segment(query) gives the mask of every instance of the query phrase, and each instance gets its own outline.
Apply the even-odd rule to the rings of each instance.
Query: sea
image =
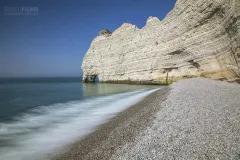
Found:
[[[0,160],[36,160],[43,159],[52,154],[59,151],[65,147],[87,135],[95,130],[97,126],[104,123],[121,112],[163,86],[151,85],[138,85],[116,84],[103,84],[99,83],[91,84],[83,84],[80,77],[69,78],[4,78],[0,79]]]

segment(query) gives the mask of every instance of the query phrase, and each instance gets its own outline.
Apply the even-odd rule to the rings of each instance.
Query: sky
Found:
[[[81,66],[82,60],[92,41],[102,29],[108,29],[112,32],[122,25],[121,24],[126,22],[134,24],[141,29],[146,23],[148,16],[155,16],[162,20],[174,7],[176,0],[100,0],[0,0],[0,6],[2,10],[0,17],[0,77],[77,77],[82,75]],[[37,7],[36,15],[7,15],[9,7]]]

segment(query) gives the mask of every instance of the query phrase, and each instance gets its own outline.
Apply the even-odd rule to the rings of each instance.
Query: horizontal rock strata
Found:
[[[177,0],[174,9],[167,15],[165,19],[161,21],[155,17],[149,17],[145,26],[141,30],[134,25],[125,23],[113,32],[106,30],[101,31],[97,37],[93,40],[89,49],[85,56],[82,64],[83,76],[83,82],[94,82],[96,75],[100,82],[123,83],[139,83],[162,84],[166,84],[186,78],[198,77],[202,77],[219,80],[234,81],[239,81],[240,77],[240,0]]]

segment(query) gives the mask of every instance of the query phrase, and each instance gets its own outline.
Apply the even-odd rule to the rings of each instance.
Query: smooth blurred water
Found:
[[[43,159],[44,155],[49,154],[66,145],[71,143],[76,139],[93,131],[96,126],[104,122],[115,115],[154,91],[154,90],[160,86],[144,85],[107,84],[82,84],[80,78],[31,78],[27,79],[0,79],[0,159],[9,160],[24,160]]]

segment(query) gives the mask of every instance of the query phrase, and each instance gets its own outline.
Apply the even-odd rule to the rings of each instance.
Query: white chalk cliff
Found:
[[[89,49],[85,56],[82,64],[83,76],[83,82],[93,82],[97,75],[100,82],[127,83],[156,83],[161,84],[170,83],[181,79],[195,77],[204,77],[212,79],[231,81],[236,81],[240,82],[240,0],[177,0],[174,9],[161,21],[155,17],[149,17],[145,26],[141,29],[132,24],[125,23],[113,32],[106,30],[101,31],[97,37],[93,40]]]

